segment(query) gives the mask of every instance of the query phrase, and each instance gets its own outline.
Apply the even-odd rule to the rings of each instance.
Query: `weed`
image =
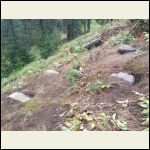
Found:
[[[140,88],[141,87],[144,87],[145,83],[146,84],[144,80],[141,80],[139,83]]]
[[[106,88],[109,88],[111,86],[109,84],[105,84],[101,82],[97,82],[99,81],[95,82],[89,84],[89,88],[96,91],[99,91]]]
[[[123,70],[127,70],[128,71],[133,75],[135,76],[135,80],[137,81],[135,81],[136,83],[140,82],[141,79],[143,74],[143,70],[142,65],[133,61],[131,61],[127,62],[123,67]]]
[[[68,73],[67,72],[67,77],[69,81],[70,85],[75,85],[76,81],[79,76],[79,74],[80,74],[78,70],[74,69],[73,70]]]
[[[78,92],[79,88],[78,85],[75,84],[70,87],[69,88],[67,91],[67,93],[69,96],[74,94]]]
[[[80,60],[76,61],[73,65],[73,69],[79,70],[82,65],[82,62]]]
[[[41,103],[41,101],[33,100],[29,100],[31,101],[26,102],[25,106],[22,108],[22,113],[26,115],[24,116],[31,116],[32,115],[35,110],[36,112],[36,108],[38,108],[38,107]]]

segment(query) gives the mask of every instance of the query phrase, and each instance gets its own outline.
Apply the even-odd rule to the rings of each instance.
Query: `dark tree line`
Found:
[[[40,50],[35,53],[39,53],[39,54],[42,58],[46,58],[51,55],[52,55],[54,51],[56,51],[58,46],[61,42],[59,37],[63,34],[67,34],[67,40],[71,40],[76,37],[82,34],[86,33],[90,31],[90,19],[83,19],[85,20],[79,19],[46,19],[47,20],[40,19],[34,20],[36,19],[25,19],[21,20],[15,19],[2,19],[1,22],[1,77],[4,77],[10,74],[13,70],[23,66],[24,65],[32,61],[36,57],[30,53],[33,46],[35,46]]]

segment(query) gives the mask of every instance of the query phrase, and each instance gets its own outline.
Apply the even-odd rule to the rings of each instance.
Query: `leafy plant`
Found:
[[[127,122],[123,121],[119,121],[118,119],[117,124],[118,128],[125,131],[128,130]]]
[[[143,120],[142,125],[147,126],[149,125],[149,98],[144,96],[143,96],[139,98],[140,102],[137,104],[144,109],[142,110],[141,114],[143,118],[141,119]]]
[[[97,116],[91,111],[88,110],[83,112],[84,113],[77,113],[77,107],[72,107],[68,113],[67,115],[67,119],[64,122],[60,127],[60,130],[63,131],[78,131],[96,130],[103,130],[101,131],[108,130],[121,130],[125,131],[129,129],[128,128],[127,122],[118,120],[116,120],[116,114],[114,114],[111,116],[104,114],[106,113],[101,113]]]
[[[65,131],[63,130],[68,131],[66,130],[71,131],[76,131],[80,130],[80,126],[81,122],[75,117],[71,118],[65,119],[67,120],[63,123],[65,124],[61,126],[60,129],[61,131]]]

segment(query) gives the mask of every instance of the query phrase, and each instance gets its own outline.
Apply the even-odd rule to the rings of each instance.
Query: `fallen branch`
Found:
[[[138,27],[142,19],[141,19],[137,21],[129,31],[128,35],[129,34],[134,30],[134,29]]]
[[[104,42],[101,38],[97,38],[95,39],[90,42],[86,44],[85,44],[84,48],[90,49],[93,45],[94,46],[102,44]]]

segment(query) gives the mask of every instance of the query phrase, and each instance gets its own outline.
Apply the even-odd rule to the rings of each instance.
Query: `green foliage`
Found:
[[[122,43],[124,44],[128,44],[134,40],[134,37],[130,34],[127,35],[122,37]]]
[[[11,62],[8,58],[2,57],[1,58],[1,78],[4,78],[6,75],[11,73],[13,69],[12,63]]]
[[[144,31],[149,32],[149,19],[144,19],[146,20],[142,20],[141,26]]]
[[[134,39],[133,35],[129,34],[126,35],[125,33],[120,33],[116,36],[112,36],[109,40],[109,45],[112,47],[122,43],[123,44],[128,44],[134,40]]]

